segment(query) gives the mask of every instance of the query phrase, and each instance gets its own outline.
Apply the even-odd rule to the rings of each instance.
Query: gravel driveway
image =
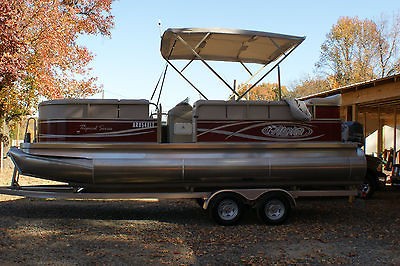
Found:
[[[16,264],[33,265],[126,265],[162,264],[183,265],[218,265],[322,264],[356,264],[367,265],[400,264],[400,188],[389,191],[376,192],[375,198],[367,201],[357,200],[351,205],[345,198],[313,199],[300,200],[288,223],[281,226],[268,226],[260,224],[253,212],[249,212],[239,226],[225,227],[216,225],[196,203],[189,200],[152,202],[132,201],[90,201],[36,200],[0,195],[0,265]]]

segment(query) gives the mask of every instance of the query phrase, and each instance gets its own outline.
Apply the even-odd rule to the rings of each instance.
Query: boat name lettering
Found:
[[[87,124],[81,124],[80,127],[80,131],[86,132],[90,131],[99,132],[108,132],[113,130],[113,128],[112,127],[108,127],[102,124],[98,125],[92,125],[88,126]]]
[[[267,136],[274,137],[299,138],[302,137],[310,136],[313,132],[313,130],[309,127],[301,125],[270,125],[262,129],[262,133]]]
[[[132,128],[133,127],[134,128],[151,128],[155,126],[153,121],[135,121],[134,120]]]

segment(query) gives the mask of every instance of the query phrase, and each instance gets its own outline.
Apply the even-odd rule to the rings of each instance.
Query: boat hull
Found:
[[[170,144],[72,143],[41,143],[23,144],[20,149],[13,148],[8,152],[20,174],[69,183],[76,187],[95,188],[102,190],[114,189],[119,191],[126,190],[144,189],[158,191],[165,189],[198,191],[234,187],[306,187],[354,186],[359,184],[365,176],[366,164],[363,152],[352,143],[270,143],[266,144],[240,143],[225,143],[221,144],[204,143]]]

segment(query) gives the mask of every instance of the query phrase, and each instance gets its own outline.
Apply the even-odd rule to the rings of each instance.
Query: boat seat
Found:
[[[147,100],[142,99],[140,100],[119,100],[118,105],[119,109],[118,118],[125,119],[148,119],[150,118],[149,109],[149,101]]]
[[[340,106],[341,104],[341,95],[334,95],[324,98],[313,98],[303,101],[308,105],[323,105],[336,106]]]
[[[200,100],[194,103],[193,114],[195,119],[200,120],[276,120],[295,120],[291,113],[290,109],[287,103],[283,101],[239,101],[239,102],[232,100],[228,101],[210,100]]]
[[[291,114],[296,120],[306,121],[310,121],[312,117],[312,115],[304,102],[300,100],[294,99],[290,99],[292,100],[285,100],[285,101],[289,106]]]
[[[53,141],[64,142],[133,142],[158,142],[161,138],[161,126],[157,119],[150,117],[149,112],[149,101],[145,100],[127,100],[105,99],[61,99],[42,102],[39,106],[38,133],[39,142],[49,142]]]
[[[321,98],[312,98],[304,101],[311,111],[314,119],[334,119],[339,120],[340,118],[340,114],[341,96],[339,95],[329,96],[331,97]]]
[[[106,99],[58,99],[56,100],[46,101],[39,104],[39,120],[73,119],[141,119],[149,119],[149,101],[145,100],[128,100]]]

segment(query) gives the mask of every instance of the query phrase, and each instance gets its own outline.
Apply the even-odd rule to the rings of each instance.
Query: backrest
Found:
[[[198,121],[205,120],[221,120],[225,121],[234,120],[242,120],[246,121],[251,120],[293,120],[294,118],[291,114],[289,106],[283,101],[238,101],[240,102],[233,101],[205,100],[200,100],[194,103],[193,114]]]
[[[149,102],[146,100],[127,100],[105,99],[59,99],[57,100],[46,101],[39,104],[39,120],[71,119],[145,119],[149,119]]]

